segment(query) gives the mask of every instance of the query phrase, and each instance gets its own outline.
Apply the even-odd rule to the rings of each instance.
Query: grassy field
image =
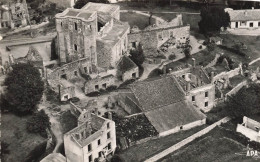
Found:
[[[26,126],[26,122],[29,117],[18,117],[12,114],[2,114],[1,119],[1,133],[2,137],[1,141],[3,141],[9,144],[8,149],[10,152],[9,154],[5,155],[5,161],[10,162],[14,162],[23,161],[26,156],[37,146],[47,140],[37,134],[35,134],[27,133]]]
[[[127,12],[125,13],[120,13],[120,20],[124,22],[128,22],[131,28],[134,26],[136,26],[140,29],[142,30],[148,26],[149,26],[149,17],[147,16],[142,15],[134,13]],[[152,19],[152,23],[150,24],[155,24],[155,19]]]
[[[206,127],[206,125],[198,127],[186,131],[182,131],[171,135],[159,138],[160,139],[151,140],[147,142],[137,145],[131,147],[125,150],[121,153],[120,154],[121,157],[127,161],[142,161],[165,149],[166,149],[175,144],[188,137]]]
[[[190,160],[191,159],[195,162],[200,162],[202,161],[209,162],[213,161],[218,162],[222,162],[241,161],[245,162],[246,161],[253,161],[255,160],[250,157],[246,157],[245,155],[238,155],[235,153],[246,153],[244,149],[245,149],[246,146],[241,144],[241,143],[231,136],[228,136],[229,132],[224,129],[217,127],[207,134],[201,138],[192,142],[192,143],[177,151],[165,157],[161,160],[159,161],[167,162],[176,161],[181,162],[185,162]]]
[[[225,35],[220,35],[221,38],[223,38],[223,44],[229,47],[231,47],[236,43],[240,42],[244,43],[247,47],[248,49],[242,51],[245,53],[249,56],[250,56],[250,60],[253,60],[259,57],[260,57],[260,45],[259,47],[260,41],[260,36],[244,36],[232,35],[229,34]]]

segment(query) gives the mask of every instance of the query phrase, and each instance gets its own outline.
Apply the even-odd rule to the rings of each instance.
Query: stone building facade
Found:
[[[209,77],[206,71],[201,67],[200,67],[193,66],[188,68],[177,71],[170,73],[173,75],[177,78],[178,82],[181,86],[186,96],[187,100],[192,102],[193,104],[194,105],[205,112],[207,112],[213,108],[215,99],[215,85],[212,80],[213,80],[212,77]]]
[[[70,131],[64,135],[64,141],[65,153],[67,162],[92,162],[96,159],[101,160],[99,161],[105,160],[106,156],[114,153],[116,146],[116,136],[115,125],[114,121],[99,116],[95,114],[91,114],[89,111],[84,110],[81,114],[78,119],[78,126]]]
[[[259,29],[260,27],[260,14],[259,16],[260,9],[252,9],[238,10],[234,10],[230,8],[224,10],[229,14],[230,18],[230,28],[233,29]]]
[[[15,63],[29,63],[33,65],[34,67],[38,69],[41,75],[41,77],[45,78],[46,77],[44,64],[43,63],[43,59],[39,53],[39,52],[35,47],[31,46],[30,45],[27,55],[25,57],[21,57],[21,58],[14,59],[12,55],[10,57],[10,62],[11,64],[14,60]]]
[[[13,28],[27,25],[29,20],[29,14],[27,6],[26,0],[17,0],[17,3],[9,3],[9,5],[2,5],[0,8],[0,28],[4,28],[6,27]]]
[[[241,133],[247,137],[251,140],[258,142],[260,142],[260,125],[259,121],[254,120],[245,116],[243,118],[243,122],[242,124],[238,124],[237,127],[236,131],[240,133]]]
[[[142,30],[136,29],[132,29],[128,36],[129,40],[128,41],[128,50],[137,48],[139,44],[142,44],[143,49],[146,56],[157,56],[158,54],[158,48],[164,43],[170,39],[175,39],[176,44],[183,43],[185,43],[187,39],[190,35],[190,26],[188,25],[183,25],[182,18],[181,14],[177,16],[177,17],[170,22],[165,22],[161,24],[157,25],[148,26],[146,29]]]
[[[81,9],[68,8],[63,12],[56,15],[56,24],[59,60],[60,66],[55,69],[49,74],[50,81],[64,79],[70,80],[76,78],[82,78],[83,75],[87,75],[96,81],[91,81],[87,80],[85,85],[81,85],[87,93],[93,91],[91,90],[100,89],[105,83],[108,87],[116,78],[113,74],[113,80],[108,71],[114,71],[119,63],[120,59],[126,54],[127,50],[129,27],[128,23],[119,22],[119,6],[110,4],[88,3]],[[98,77],[100,73],[105,71],[107,71],[107,77]],[[100,83],[99,88],[95,88],[95,82]]]

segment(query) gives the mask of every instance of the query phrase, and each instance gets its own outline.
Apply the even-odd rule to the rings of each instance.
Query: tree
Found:
[[[84,6],[89,2],[104,3],[108,3],[108,1],[106,0],[77,0],[74,6],[75,7],[73,8],[80,9]]]
[[[190,51],[191,53],[191,49],[189,47],[185,47],[183,51],[185,55],[186,58],[190,58],[191,54]]]
[[[40,73],[34,66],[30,64],[26,64],[22,63],[24,64],[16,64],[12,66],[13,70],[9,73],[8,74],[3,84],[7,86],[5,97],[5,101],[7,101],[10,106],[9,110],[21,115],[25,115],[26,114],[31,113],[36,110],[36,105],[40,102],[43,92],[44,88],[44,84],[40,75]]]
[[[142,46],[140,43],[137,48],[138,49],[132,50],[130,50],[130,54],[129,58],[139,67],[141,67],[141,66],[143,63],[145,59],[145,58],[143,51]]]
[[[229,115],[231,117],[238,117],[249,116],[260,112],[260,84],[253,84],[248,88],[243,88],[234,95],[229,98],[226,105],[226,111]]]
[[[46,114],[44,110],[42,110],[36,113],[27,121],[26,126],[28,132],[33,133],[39,133],[41,135],[46,137],[47,133],[46,135],[46,129],[51,127],[49,126],[51,125],[49,120],[49,116]]]
[[[204,34],[205,34],[208,32],[214,32],[219,31],[221,27],[228,27],[230,22],[230,18],[229,14],[225,12],[223,8],[217,7],[209,7],[207,8],[203,8],[201,11],[201,15],[200,13],[201,19],[199,23],[198,23],[200,31],[201,32]]]

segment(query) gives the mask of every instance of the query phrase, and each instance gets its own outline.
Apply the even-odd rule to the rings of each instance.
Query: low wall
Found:
[[[218,60],[221,55],[222,54],[216,54],[215,58],[207,65],[204,67],[205,69],[210,67],[215,66]]]
[[[226,72],[227,71],[223,72],[221,72],[221,73],[216,75],[215,77],[214,75],[213,81],[214,83],[217,79],[218,80],[222,78],[231,78],[235,76],[240,74],[241,69],[242,68],[238,67],[234,69]]]
[[[230,91],[225,95],[225,99],[226,98],[229,96],[236,94],[240,89],[248,84],[247,80],[244,81],[240,83],[236,86]]]
[[[154,137],[149,137],[142,139],[138,141],[131,142],[129,143],[129,147],[132,147],[130,146],[141,144],[146,142],[150,140],[158,139],[160,137],[158,136],[152,136]]]

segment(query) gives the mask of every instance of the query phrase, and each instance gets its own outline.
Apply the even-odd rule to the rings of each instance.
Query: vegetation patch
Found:
[[[39,145],[47,141],[47,140],[38,134],[31,133],[27,132],[26,126],[26,122],[29,120],[30,116],[27,116],[19,117],[9,113],[8,114],[4,113],[2,113],[1,120],[1,141],[5,141],[6,145],[7,143],[7,148],[4,148],[10,151],[8,152],[10,153],[2,154],[1,159],[4,162],[4,161],[8,162],[11,161],[13,162],[24,161],[27,156],[28,155],[29,155],[32,150]]]

